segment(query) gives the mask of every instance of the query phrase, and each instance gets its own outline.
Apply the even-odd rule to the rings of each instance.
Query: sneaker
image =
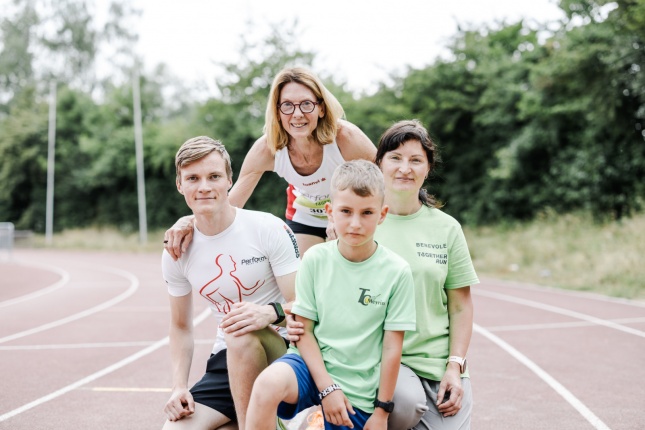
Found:
[[[319,409],[307,416],[308,428],[307,426],[306,430],[324,430],[324,418],[321,410]]]

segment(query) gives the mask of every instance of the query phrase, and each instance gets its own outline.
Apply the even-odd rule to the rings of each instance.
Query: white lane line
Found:
[[[144,393],[153,392],[168,392],[166,393],[172,392],[172,388],[145,388],[123,387],[96,387],[88,389],[91,391],[100,392],[146,392]]]
[[[551,323],[535,324],[517,325],[495,326],[489,326],[488,330],[492,332],[509,331],[518,331],[533,330],[552,329],[586,327],[597,325],[595,323],[580,321],[574,322]],[[633,318],[627,318],[607,320],[616,323],[640,323],[645,322],[645,317],[635,317]]]
[[[128,272],[118,269],[107,267],[101,267],[99,270],[113,273],[124,277],[130,281],[130,287],[123,293],[101,304],[83,311],[55,321],[1,338],[0,339],[0,344],[24,337],[66,324],[101,311],[114,305],[126,299],[136,292],[139,286],[139,280],[135,276]]]
[[[497,345],[524,365],[533,372],[553,389],[569,403],[574,408],[597,430],[611,430],[608,426],[589,409],[576,397],[554,378],[527,357],[500,338],[477,324],[474,324],[474,331],[482,335]]]
[[[39,297],[52,292],[62,287],[69,282],[70,276],[68,272],[60,268],[53,266],[42,264],[34,264],[19,261],[17,264],[34,268],[39,268],[53,272],[61,276],[60,280],[49,286],[33,292],[11,299],[0,302],[0,308],[9,306]]]
[[[645,332],[626,326],[618,324],[608,320],[604,320],[599,318],[577,312],[562,308],[530,300],[520,298],[503,294],[484,291],[480,289],[475,289],[474,294],[514,303],[567,316],[573,318],[579,319],[610,328],[641,337],[645,338]]]
[[[73,349],[113,348],[132,347],[139,347],[152,345],[156,341],[136,341],[132,342],[117,342],[95,343],[62,344],[34,345],[1,346],[0,347],[0,351],[13,351],[36,350],[50,350]],[[215,339],[197,339],[193,342],[196,344],[208,344],[212,345],[215,341]]]
[[[93,381],[109,374],[147,355],[168,344],[169,338],[165,337],[146,348],[121,360],[118,362],[58,390],[4,414],[0,416],[0,422],[4,421],[19,414],[52,400]],[[211,313],[210,309],[206,309],[192,321],[195,326],[204,321]]]
[[[602,294],[585,291],[571,290],[541,285],[494,279],[485,278],[481,280],[487,284],[496,285],[506,288],[510,288],[523,289],[543,292],[547,291],[551,293],[568,296],[581,297],[588,299],[612,303],[645,308],[645,301],[616,297],[607,296]]]

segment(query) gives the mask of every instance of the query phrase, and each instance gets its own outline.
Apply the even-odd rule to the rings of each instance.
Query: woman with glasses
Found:
[[[326,241],[327,217],[324,210],[325,203],[329,201],[329,181],[336,167],[346,161],[357,159],[375,160],[376,148],[366,135],[355,125],[343,119],[344,111],[337,99],[328,91],[316,75],[304,68],[286,68],[279,73],[273,81],[266,110],[264,133],[254,144],[244,159],[238,179],[230,191],[229,200],[235,206],[242,208],[253,192],[264,172],[274,171],[288,182],[287,197],[286,222],[295,234],[301,256],[313,245]],[[190,240],[193,225],[185,217],[165,233],[165,247],[174,258],[178,258]]]

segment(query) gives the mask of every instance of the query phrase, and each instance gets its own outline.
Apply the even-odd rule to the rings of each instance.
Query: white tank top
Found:
[[[327,224],[327,216],[324,209],[325,203],[329,201],[330,193],[330,183],[332,175],[337,166],[345,162],[335,141],[330,144],[323,145],[323,157],[321,165],[313,174],[306,176],[299,175],[293,167],[286,147],[279,150],[275,153],[274,171],[288,182],[286,218],[295,222],[314,227],[326,228]]]

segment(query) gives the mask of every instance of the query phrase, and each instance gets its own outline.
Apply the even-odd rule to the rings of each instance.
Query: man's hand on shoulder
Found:
[[[224,332],[236,336],[240,336],[255,331],[263,329],[273,323],[277,318],[274,308],[269,305],[260,305],[249,302],[233,303],[231,311],[224,316],[220,325]]]
[[[191,241],[192,241],[194,229],[194,216],[191,215],[180,218],[173,226],[164,233],[164,247],[173,259],[173,260],[177,261],[186,250]]]

